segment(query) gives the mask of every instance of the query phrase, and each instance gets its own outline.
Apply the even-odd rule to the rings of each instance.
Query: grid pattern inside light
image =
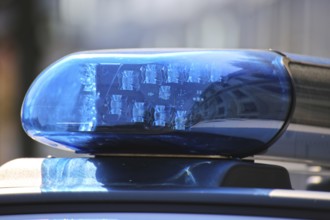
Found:
[[[199,67],[194,64],[185,63],[181,64],[146,64],[142,65],[136,64],[108,64],[87,64],[82,66],[81,71],[81,75],[82,93],[80,102],[82,114],[82,122],[79,127],[78,131],[91,131],[96,129],[96,126],[113,126],[133,124],[142,124],[145,129],[151,129],[152,127],[173,129],[174,130],[185,130],[189,125],[187,124],[191,119],[190,109],[193,104],[204,101],[202,92],[212,83],[221,83],[221,76],[212,65],[202,64]]]
[[[28,92],[22,110],[22,120],[24,128],[31,137],[52,146],[62,146],[88,153],[90,148],[100,147],[105,152],[121,145],[128,140],[146,143],[150,142],[166,146],[186,147],[191,144],[198,148],[189,152],[203,153],[202,146],[215,152],[222,148],[229,152],[235,141],[247,140],[258,141],[258,149],[275,138],[286,122],[291,106],[291,86],[288,74],[282,63],[282,57],[272,52],[256,51],[186,51],[160,52],[127,52],[119,53],[111,52],[81,53],[70,55],[49,67],[40,75]],[[228,146],[232,138],[237,139]],[[205,134],[210,136],[204,138]]]

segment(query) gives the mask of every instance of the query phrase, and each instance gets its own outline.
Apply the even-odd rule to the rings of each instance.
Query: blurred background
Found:
[[[47,147],[43,147],[29,139],[22,130],[20,120],[20,107],[27,89],[35,77],[47,66],[66,54],[82,50],[153,47],[240,48],[267,49],[271,48],[282,51],[317,56],[330,57],[330,1],[326,0],[210,0],[63,0],[54,1],[34,0],[14,1],[10,0],[0,0],[0,164],[17,157],[46,156],[50,154],[62,157],[61,153]]]

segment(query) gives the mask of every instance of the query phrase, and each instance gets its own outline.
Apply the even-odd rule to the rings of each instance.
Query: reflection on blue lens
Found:
[[[22,121],[25,131],[33,138],[50,146],[70,149],[80,153],[103,154],[124,154],[128,153],[153,154],[182,154],[240,156],[252,155],[266,149],[269,143],[277,137],[286,122],[291,109],[292,93],[290,78],[282,62],[282,56],[269,51],[248,51],[193,50],[189,51],[111,51],[76,53],[63,58],[44,71],[34,82],[27,94],[22,109]]]

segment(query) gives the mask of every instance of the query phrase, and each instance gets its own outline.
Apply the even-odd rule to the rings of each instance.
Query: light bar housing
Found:
[[[284,64],[282,55],[271,51],[235,50],[115,50],[113,51],[95,51],[75,53],[67,56],[56,62],[42,72],[32,85],[25,98],[22,108],[22,122],[24,130],[34,139],[49,146],[75,151],[79,153],[100,154],[187,155],[214,155],[238,157],[250,156],[266,150],[273,141],[279,136],[286,126],[293,107],[293,91],[290,76]]]

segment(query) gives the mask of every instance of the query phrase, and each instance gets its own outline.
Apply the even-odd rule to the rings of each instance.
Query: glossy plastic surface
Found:
[[[276,138],[285,124],[291,109],[292,101],[292,91],[290,78],[282,62],[282,57],[274,52],[262,51],[209,50],[159,51],[127,51],[102,51],[78,53],[67,56],[52,65],[37,78],[27,93],[22,109],[22,121],[25,131],[33,138],[50,146],[64,148],[81,153],[102,154],[128,154],[132,153],[149,154],[190,154],[207,155],[246,156],[255,154],[266,149],[271,141]]]

